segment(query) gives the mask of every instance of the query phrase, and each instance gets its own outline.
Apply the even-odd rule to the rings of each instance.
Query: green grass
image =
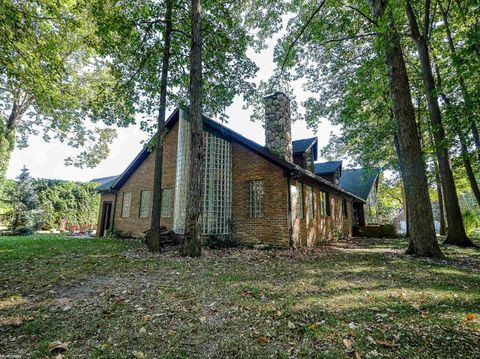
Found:
[[[66,357],[130,358],[134,350],[143,352],[147,358],[212,357],[253,357],[356,358],[396,357],[415,358],[475,358],[480,352],[480,250],[442,247],[449,259],[437,261],[417,259],[402,255],[406,245],[405,241],[363,240],[340,242],[337,246],[295,252],[237,249],[221,251],[206,251],[201,259],[181,258],[174,252],[157,255],[148,254],[139,242],[76,239],[59,236],[0,237],[0,353],[25,357],[49,357],[48,344],[54,341],[68,342]]]

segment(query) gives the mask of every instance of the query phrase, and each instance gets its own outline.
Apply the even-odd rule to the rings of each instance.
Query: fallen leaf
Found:
[[[139,359],[144,359],[145,357],[145,356],[143,352],[134,350],[133,352],[132,350],[132,356],[133,354],[134,358]]]
[[[396,346],[395,341],[391,341],[379,339],[377,339],[375,340],[377,344],[390,348],[392,348]]]
[[[343,343],[347,349],[351,350],[352,348],[353,342],[351,340],[347,339],[343,339]]]
[[[269,341],[267,337],[263,336],[259,336],[257,339],[257,344],[262,345],[260,346],[264,346],[267,345]]]
[[[477,315],[475,314],[469,313],[471,314],[467,314],[465,319],[467,320],[465,321],[475,321],[477,319]]]
[[[55,341],[48,344],[48,351],[50,351],[52,353],[60,353],[64,352],[68,350],[68,343],[66,343],[59,341]]]
[[[361,354],[357,351],[355,351],[355,358],[357,359],[361,359]]]

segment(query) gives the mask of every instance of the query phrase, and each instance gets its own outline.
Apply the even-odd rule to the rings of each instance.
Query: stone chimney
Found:
[[[274,94],[264,98],[265,110],[265,145],[267,149],[288,161],[293,162],[293,154],[291,134],[291,125],[290,102],[289,98],[283,92],[275,92]]]

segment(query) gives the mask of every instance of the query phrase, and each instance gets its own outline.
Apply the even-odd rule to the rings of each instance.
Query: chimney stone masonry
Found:
[[[290,102],[289,98],[283,92],[275,92],[274,94],[264,98],[265,112],[265,145],[267,149],[288,161],[293,162],[293,154],[291,132],[291,125]]]

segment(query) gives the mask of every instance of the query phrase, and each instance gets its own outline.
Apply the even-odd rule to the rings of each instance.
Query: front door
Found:
[[[111,229],[111,220],[112,206],[112,202],[104,202],[103,204],[102,217],[100,230],[99,237],[103,237],[107,231]]]

